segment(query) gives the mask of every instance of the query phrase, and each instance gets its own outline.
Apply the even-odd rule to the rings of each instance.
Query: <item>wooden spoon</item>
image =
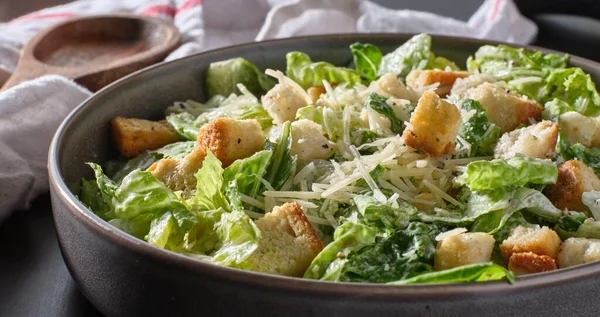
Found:
[[[25,81],[49,74],[61,75],[71,79],[94,92],[114,81],[137,70],[161,61],[179,44],[180,35],[177,28],[170,23],[155,18],[132,15],[118,14],[116,15],[104,15],[75,18],[52,26],[39,32],[24,48],[15,71],[1,89],[4,90]]]

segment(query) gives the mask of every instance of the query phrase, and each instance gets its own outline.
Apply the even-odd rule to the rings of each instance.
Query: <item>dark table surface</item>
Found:
[[[43,195],[34,202],[30,210],[16,212],[7,219],[0,223],[0,316],[39,316],[49,317],[102,316],[81,294],[70,276],[61,256],[57,241],[52,218],[49,195]],[[598,60],[600,60],[600,24],[597,20],[558,16],[542,15],[533,18],[541,28],[535,44]],[[478,0],[461,0],[462,6],[455,6],[456,2],[452,2],[452,6],[444,5],[434,7],[434,3],[449,4],[450,2],[436,0],[408,1],[379,0],[380,3],[397,8],[403,7],[412,9],[427,10],[461,19],[467,19],[482,1]]]

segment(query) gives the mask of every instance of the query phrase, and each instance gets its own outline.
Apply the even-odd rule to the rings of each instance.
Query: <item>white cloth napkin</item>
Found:
[[[15,70],[21,48],[41,29],[74,16],[121,12],[133,12],[144,15],[155,16],[174,22],[182,34],[183,45],[167,57],[167,61],[183,57],[201,51],[238,43],[302,35],[329,33],[369,32],[405,32],[453,35],[480,38],[524,44],[530,42],[535,36],[538,28],[520,14],[511,0],[486,0],[467,22],[424,12],[405,10],[391,10],[369,1],[353,0],[221,0],[217,1],[189,0],[86,0],[39,11],[0,25],[0,84]],[[64,78],[57,76],[47,76],[18,85],[0,93],[0,221],[14,210],[26,209],[34,198],[48,189],[47,168],[47,152],[51,138],[63,118],[81,102],[91,95],[89,91]]]

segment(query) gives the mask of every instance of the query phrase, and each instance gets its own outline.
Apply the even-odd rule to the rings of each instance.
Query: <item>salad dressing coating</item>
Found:
[[[405,284],[426,283],[482,282],[503,279],[513,284],[515,275],[544,272],[600,260],[600,149],[596,141],[600,131],[600,96],[591,77],[579,68],[568,66],[568,57],[503,46],[482,46],[461,66],[431,52],[431,37],[421,33],[387,54],[374,44],[356,43],[349,47],[353,62],[342,66],[315,60],[303,52],[290,52],[284,56],[287,69],[263,71],[242,57],[210,64],[206,79],[208,98],[204,103],[189,100],[176,103],[166,109],[166,122],[117,117],[112,123],[115,139],[123,158],[100,165],[91,163],[96,178],[81,181],[80,200],[108,223],[157,247],[218,265],[259,272],[329,281]]]

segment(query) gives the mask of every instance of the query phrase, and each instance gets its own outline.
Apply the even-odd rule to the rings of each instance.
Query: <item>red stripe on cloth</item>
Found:
[[[502,0],[496,0],[493,5],[492,14],[491,12],[491,17],[490,17],[493,22],[496,19],[499,9],[500,4]]]
[[[203,0],[188,0],[181,6],[177,8],[177,12],[175,13],[179,13],[181,12],[192,8],[193,7],[203,4]]]
[[[176,12],[175,8],[169,5],[154,5],[148,7],[141,12],[142,15],[168,15],[166,16],[174,17],[174,16]]]
[[[76,16],[75,14],[71,13],[50,13],[46,14],[40,13],[31,13],[33,14],[28,14],[9,21],[9,23],[23,22],[28,21],[40,19],[61,18],[70,18]]]

